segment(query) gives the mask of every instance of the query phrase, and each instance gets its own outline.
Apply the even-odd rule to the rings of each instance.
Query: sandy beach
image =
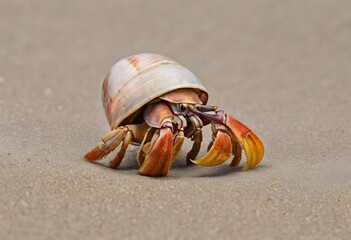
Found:
[[[351,3],[347,0],[295,1],[224,1],[137,1],[39,1],[1,0],[0,6],[0,239],[344,239],[351,239]],[[185,157],[191,146],[191,141],[186,141],[181,154],[171,168],[170,174],[163,178],[150,178],[137,175],[138,166],[135,159],[137,147],[130,147],[119,169],[109,169],[107,165],[113,154],[97,164],[86,162],[82,156],[110,130],[100,100],[102,82],[112,65],[121,58],[141,52],[154,52],[170,57],[193,71],[205,85],[210,94],[209,105],[216,105],[250,127],[264,142],[266,153],[260,165],[246,172],[228,166],[230,162],[214,168],[186,167]],[[207,127],[200,155],[204,155],[212,134]]]

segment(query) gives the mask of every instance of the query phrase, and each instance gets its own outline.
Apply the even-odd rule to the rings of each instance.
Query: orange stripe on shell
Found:
[[[128,62],[138,71],[140,71],[139,65],[139,61],[137,57],[133,56],[132,56],[128,58]]]

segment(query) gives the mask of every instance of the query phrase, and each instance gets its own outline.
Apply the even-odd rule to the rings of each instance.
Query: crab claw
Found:
[[[147,149],[146,150],[146,154],[145,159],[142,164],[138,172],[141,175],[158,177],[159,176],[164,176],[168,174],[172,160],[173,146],[173,135],[171,129],[165,126],[155,133]]]
[[[229,156],[227,153],[229,147],[230,151],[229,154],[234,153],[234,158],[230,165],[234,167],[238,165],[241,159],[241,154],[242,148],[245,152],[247,161],[242,169],[245,170],[254,167],[262,160],[264,153],[264,148],[260,139],[246,126],[234,118],[226,114],[222,111],[217,111],[213,114],[205,113],[199,108],[190,107],[191,111],[196,114],[211,121],[213,127],[213,131],[217,133],[216,137],[208,153],[200,159],[192,162],[196,164],[206,166],[214,166],[223,163]],[[218,156],[222,153],[221,157]]]
[[[234,118],[226,114],[225,115],[225,125],[231,132],[235,138],[241,145],[245,152],[247,160],[242,170],[246,170],[250,168],[254,167],[259,164],[262,159],[264,155],[264,147],[261,141],[255,133],[243,124]],[[234,159],[231,165],[234,166],[238,164],[238,160],[234,158]]]
[[[202,166],[214,166],[219,165],[223,163],[230,157],[232,150],[232,145],[231,140],[228,134],[220,130],[219,130],[214,138],[215,138],[215,141],[213,142],[211,147],[207,154],[201,158],[197,160],[191,160],[193,163]]]

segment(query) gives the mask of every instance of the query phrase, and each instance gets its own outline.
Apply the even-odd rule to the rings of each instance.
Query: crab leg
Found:
[[[179,153],[184,142],[184,133],[183,131],[179,131],[177,135],[175,136],[173,144],[172,163],[175,160]]]
[[[150,146],[150,141],[151,141],[153,136],[155,133],[156,129],[151,127],[147,130],[147,131],[145,135],[137,153],[137,154],[136,158],[139,165],[140,166],[144,163],[146,154],[147,153]]]
[[[201,147],[202,139],[203,141],[202,131],[199,129],[194,133],[192,137],[192,141],[194,142],[192,148],[187,155],[186,158],[187,165],[191,165],[192,163],[191,159],[195,159],[199,152]]]
[[[240,163],[242,156],[242,151],[240,143],[236,141],[233,141],[232,144],[233,144],[233,148],[232,152],[234,156],[232,161],[230,165],[230,166],[235,167]]]
[[[102,138],[102,141],[94,148],[87,153],[84,156],[86,160],[91,161],[96,161],[101,159],[116,148],[122,141],[124,138],[128,130],[126,130],[122,127],[114,130],[110,132]]]
[[[157,130],[151,141],[145,157],[145,160],[139,170],[137,174],[148,176],[162,176],[166,175],[169,171],[172,160],[173,150],[173,136],[172,132],[171,127],[167,126],[167,121],[161,129]]]
[[[141,140],[144,136],[147,131],[148,126],[145,124],[137,124],[135,125],[129,125],[123,126],[113,130],[107,134],[102,138],[100,143],[94,148],[84,155],[85,159],[89,161],[95,161],[100,160],[116,148],[122,143],[120,151],[117,154],[110,162],[109,165],[112,168],[117,168],[119,165],[125,154],[126,149],[131,142],[141,142]]]
[[[121,146],[121,148],[119,152],[116,155],[109,163],[109,167],[112,168],[116,168],[119,166],[125,155],[127,148],[131,142],[133,138],[132,132],[128,131],[126,134],[126,135]]]
[[[203,140],[202,136],[202,132],[201,130],[203,126],[203,123],[200,117],[194,114],[189,117],[188,120],[191,123],[189,127],[188,125],[185,132],[185,136],[189,138],[193,141],[193,145],[191,150],[189,152],[186,157],[186,161],[187,165],[191,165],[192,164],[191,159],[195,159],[197,155],[200,150],[202,140]],[[205,106],[204,111],[210,111],[214,108]]]

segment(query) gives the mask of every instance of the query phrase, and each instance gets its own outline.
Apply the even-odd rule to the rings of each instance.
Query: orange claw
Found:
[[[231,136],[231,145],[225,144],[219,144],[218,135],[217,138],[213,145],[217,146],[215,152],[213,146],[210,150],[207,155],[200,159],[193,162],[200,165],[203,163],[206,163],[202,165],[217,165],[216,162],[218,162],[215,153],[220,153],[218,152],[223,151],[220,147],[225,148],[230,147],[234,157],[230,165],[234,167],[238,165],[241,159],[241,153],[243,148],[245,152],[247,161],[243,168],[245,170],[254,167],[259,164],[263,157],[264,153],[264,149],[263,145],[261,141],[250,129],[240,122],[234,118],[226,114],[222,111],[217,111],[215,107],[213,110],[214,114],[206,113],[206,107],[209,108],[208,106],[200,106],[194,107],[190,105],[189,108],[190,111],[202,117],[211,121],[213,125],[213,132],[220,131],[218,132],[224,131]],[[222,143],[224,138],[222,135]],[[211,164],[210,161],[215,161]],[[222,126],[226,127],[224,130]],[[222,164],[223,162],[226,160],[222,160]]]
[[[232,151],[232,145],[231,140],[228,134],[219,130],[216,135],[215,140],[207,154],[201,158],[195,161],[191,160],[194,164],[202,166],[214,166],[219,165],[225,162],[229,157]]]
[[[255,166],[260,163],[264,155],[264,147],[260,139],[250,129],[240,122],[234,118],[229,115],[225,114],[224,124],[230,131],[243,148],[245,152],[247,160],[246,164],[244,165],[243,170],[246,170]],[[235,158],[231,165],[239,164]]]
[[[152,176],[156,177],[160,176],[164,176],[168,174],[172,160],[173,144],[173,136],[172,132],[170,128],[166,127],[160,129],[159,136],[153,136],[157,138],[151,139],[150,147],[147,151],[145,158],[145,160],[139,170],[137,174],[148,176]]]

